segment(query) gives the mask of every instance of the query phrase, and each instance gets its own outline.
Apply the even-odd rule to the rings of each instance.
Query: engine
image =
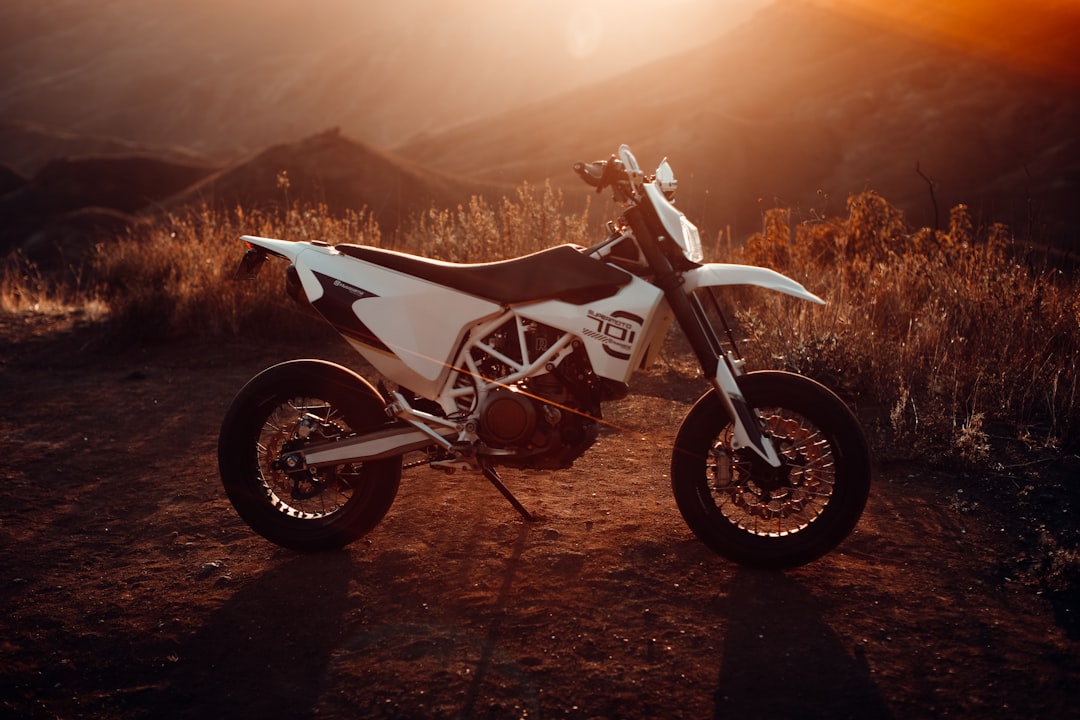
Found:
[[[570,353],[555,366],[548,364],[546,372],[488,390],[478,408],[472,404],[475,395],[462,392],[460,409],[464,416],[476,412],[479,439],[488,449],[490,458],[498,464],[522,468],[551,469],[567,468],[596,441],[601,415],[600,402],[625,396],[626,384],[598,378],[593,371],[584,347],[575,342]],[[474,377],[495,379],[509,377],[526,359],[539,357],[566,334],[533,321],[512,318],[486,336],[469,350],[475,373],[458,375],[458,387],[478,390]],[[514,369],[507,364],[507,359],[516,364]]]
[[[595,392],[588,392],[589,400],[582,402],[579,394],[571,392],[564,381],[552,372],[528,379],[511,388],[499,388],[488,394],[480,409],[478,434],[488,447],[512,452],[507,454],[499,453],[498,463],[515,467],[545,469],[566,469],[591,446],[597,438],[600,407]]]

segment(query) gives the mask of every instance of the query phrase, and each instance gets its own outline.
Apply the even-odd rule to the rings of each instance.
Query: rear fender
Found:
[[[316,251],[320,255],[340,254],[328,244],[323,242],[292,241],[244,235],[240,238],[250,248],[287,260],[291,266],[287,274],[287,289],[290,296],[299,303],[313,303],[323,295],[324,290],[308,267],[310,263],[298,264],[299,257],[308,252]]]
[[[267,253],[287,260],[292,263],[301,254],[312,247],[309,242],[300,242],[245,235],[240,239],[250,247],[255,247]]]

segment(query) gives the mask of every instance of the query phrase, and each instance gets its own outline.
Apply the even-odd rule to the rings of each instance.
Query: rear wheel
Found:
[[[743,375],[738,383],[749,405],[755,409],[782,458],[781,468],[773,468],[751,449],[733,449],[733,425],[719,396],[713,391],[701,397],[683,422],[677,437],[672,462],[672,484],[678,507],[692,531],[717,553],[743,565],[765,568],[792,567],[810,562],[836,547],[854,529],[868,498],[871,471],[868,447],[856,418],[836,395],[811,379],[788,373],[768,371]]]
[[[401,457],[361,463],[347,463],[321,468],[308,468],[288,462],[308,445],[374,429],[388,422],[380,394],[360,377],[339,365],[315,360],[297,360],[273,366],[253,378],[240,391],[227,412],[219,438],[219,468],[223,484],[236,511],[256,532],[274,543],[297,550],[315,551],[341,548],[370,531],[382,520],[395,498],[401,478]]]

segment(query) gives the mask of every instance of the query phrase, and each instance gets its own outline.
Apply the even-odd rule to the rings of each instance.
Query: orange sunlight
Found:
[[[620,46],[636,48],[636,52],[652,57],[696,45],[721,34],[723,28],[735,25],[749,18],[755,11],[768,4],[770,0],[593,0],[589,2],[566,0],[555,2],[543,0],[544,14],[565,16],[563,32],[567,54],[576,59],[583,59],[605,51],[612,52]],[[537,13],[537,5],[526,2],[517,6],[517,13]],[[721,26],[716,25],[720,18],[725,23]],[[506,8],[511,14],[516,10]]]
[[[820,4],[948,46],[960,51],[989,58],[1025,71],[1080,84],[1080,5],[1074,0],[918,0],[900,3],[890,0],[824,0]]]

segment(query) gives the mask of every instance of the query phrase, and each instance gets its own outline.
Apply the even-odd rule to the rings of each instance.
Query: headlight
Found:
[[[692,223],[667,199],[655,183],[646,183],[644,187],[665,229],[680,246],[689,261],[696,263],[702,261],[703,255],[698,228]]]
[[[695,263],[700,263],[703,259],[703,251],[698,228],[683,215],[681,219],[681,223],[683,242],[679,244],[682,246],[684,253],[688,260]]]

